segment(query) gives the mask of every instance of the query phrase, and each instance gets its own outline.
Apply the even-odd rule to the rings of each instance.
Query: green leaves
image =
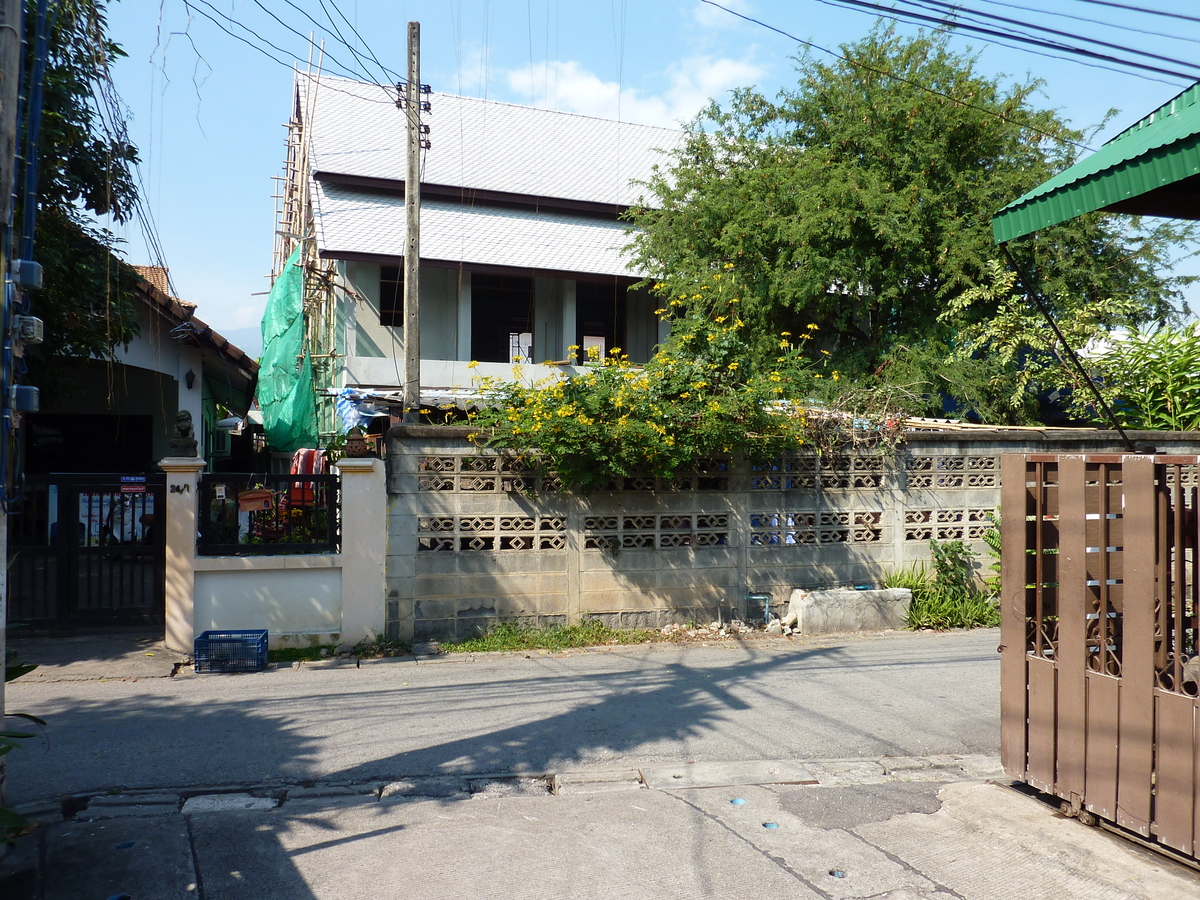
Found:
[[[635,369],[617,349],[605,359],[592,359],[573,377],[534,384],[484,382],[490,408],[474,415],[483,442],[523,453],[558,473],[570,484],[588,491],[619,477],[646,475],[670,478],[683,469],[736,451],[766,457],[806,442],[806,420],[802,412],[781,402],[807,396],[823,376],[824,366],[807,359],[801,349],[813,332],[806,328],[801,335],[777,335],[770,360],[757,359],[750,351],[741,306],[741,285],[731,265],[689,285],[688,291],[665,299],[662,314],[672,320],[671,335],[645,367]],[[712,315],[687,312],[687,299],[703,295]],[[829,369],[828,378],[841,376]]]
[[[119,223],[131,218],[137,199],[133,168],[138,155],[125,130],[125,112],[109,81],[109,66],[123,51],[108,38],[104,0],[61,0],[52,11],[39,146],[38,203],[35,256],[45,271],[45,289],[32,295],[33,313],[45,321],[45,343],[29,349],[30,381],[40,386],[50,401],[62,376],[57,360],[63,356],[111,358],[116,347],[126,345],[139,331],[133,302],[137,273],[115,255],[119,240],[110,232],[97,226],[92,214],[112,216]],[[26,22],[31,34],[36,18],[36,3],[26,2]],[[18,208],[13,220],[20,223],[23,212]]]
[[[798,84],[772,100],[752,90],[737,90],[725,106],[711,105],[684,146],[645,183],[645,202],[630,211],[632,257],[672,297],[686,293],[688,311],[715,314],[707,294],[694,298],[689,286],[733,263],[741,281],[747,352],[758,363],[770,359],[777,334],[819,324],[822,338],[809,345],[809,356],[825,349],[843,374],[868,380],[918,347],[922,366],[907,365],[909,384],[923,383],[935,408],[946,394],[998,423],[1028,421],[1038,413],[1033,390],[1071,384],[1053,363],[1060,350],[980,330],[1000,314],[1021,325],[1020,335],[1036,337],[1039,330],[1025,327],[1024,304],[1007,285],[993,291],[998,256],[989,225],[994,212],[1073,162],[1082,134],[1030,102],[1037,82],[1003,85],[975,71],[975,57],[952,52],[946,35],[901,36],[879,27],[864,39],[841,49],[850,60],[825,63],[805,54],[797,59]],[[1062,316],[1100,330],[1168,318],[1185,280],[1168,276],[1174,249],[1189,238],[1192,227],[1169,223],[1146,229],[1137,220],[1091,213],[1041,232],[1012,249]],[[1021,375],[1030,357],[1048,361]],[[949,357],[957,370],[952,381],[946,376]]]
[[[1117,416],[1126,427],[1153,430],[1188,431],[1200,429],[1200,322],[1181,327],[1165,327],[1150,331],[1135,331],[1112,343],[1092,361]]]

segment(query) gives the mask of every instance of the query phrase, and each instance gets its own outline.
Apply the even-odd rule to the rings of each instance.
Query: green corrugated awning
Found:
[[[1103,145],[1099,150],[1029,192],[998,212],[992,219],[995,242],[1002,243],[1096,210],[1200,220],[1200,81]]]

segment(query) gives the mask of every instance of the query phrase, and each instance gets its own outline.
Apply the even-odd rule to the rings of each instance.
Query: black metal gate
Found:
[[[8,524],[8,621],[41,630],[72,631],[154,625],[164,623],[165,569],[165,475],[78,474],[70,475],[28,476],[23,498],[10,509]]]

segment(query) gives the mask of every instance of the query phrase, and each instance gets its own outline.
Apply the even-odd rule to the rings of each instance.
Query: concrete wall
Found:
[[[585,498],[562,490],[553,478],[534,480],[507,459],[481,452],[465,441],[469,429],[399,426],[389,432],[387,614],[388,636],[421,640],[466,638],[503,619],[545,624],[595,617],[619,626],[649,626],[742,613],[747,592],[770,592],[775,609],[783,609],[794,587],[817,588],[878,582],[888,571],[930,558],[929,541],[965,540],[983,554],[982,538],[1000,504],[1000,456],[1006,452],[1114,452],[1120,447],[1112,433],[1073,430],[912,433],[900,454],[887,459],[868,449],[823,459],[800,455],[761,468],[729,461],[669,482],[632,478]],[[1200,435],[1135,435],[1167,451],[1200,453]]]
[[[190,653],[195,637],[206,630],[267,629],[270,648],[341,642],[353,643],[383,635],[385,630],[384,571],[387,543],[383,461],[374,459],[344,459],[335,467],[341,476],[341,553],[264,556],[197,557],[195,544],[197,487],[203,460],[166,458],[158,463],[167,473],[166,641],[171,648]]]
[[[342,567],[339,555],[239,558],[201,558],[197,560],[194,588],[194,631],[267,628],[271,647],[340,642],[342,630]]]

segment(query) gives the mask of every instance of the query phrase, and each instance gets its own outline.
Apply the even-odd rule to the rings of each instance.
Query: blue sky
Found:
[[[274,225],[273,176],[281,173],[292,70],[223,33],[203,12],[256,43],[270,41],[280,59],[308,61],[307,35],[314,30],[334,60],[373,76],[379,71],[370,54],[389,70],[404,70],[406,21],[422,21],[422,80],[442,91],[664,125],[685,122],[711,97],[722,98],[733,87],[753,85],[771,95],[794,82],[795,42],[698,0],[445,0],[429,3],[370,0],[190,0],[192,13],[181,0],[120,0],[109,7],[110,34],[130,54],[114,68],[115,83],[130,112],[132,138],[141,150],[144,193],[178,295],[199,305],[199,316],[252,352],[257,352],[256,330],[269,284]],[[987,73],[1022,78],[1031,74],[1046,81],[1041,105],[1057,109],[1080,129],[1099,124],[1111,107],[1121,110],[1091,147],[1174,95],[1188,83],[1183,78],[1113,71],[955,35],[954,46],[981,51],[980,68]],[[971,8],[1036,23],[1200,64],[1200,23],[1139,14],[1090,0],[964,0]],[[877,16],[821,0],[723,0],[724,5],[829,49],[867,34]],[[131,263],[153,262],[140,225],[119,227]],[[1136,5],[1200,17],[1193,0],[1147,0]],[[339,25],[341,37],[328,24],[326,10]],[[430,121],[436,153],[436,109]],[[359,65],[346,43],[368,61]],[[1054,13],[1100,20],[1091,24]],[[256,38],[221,16],[252,29]]]

